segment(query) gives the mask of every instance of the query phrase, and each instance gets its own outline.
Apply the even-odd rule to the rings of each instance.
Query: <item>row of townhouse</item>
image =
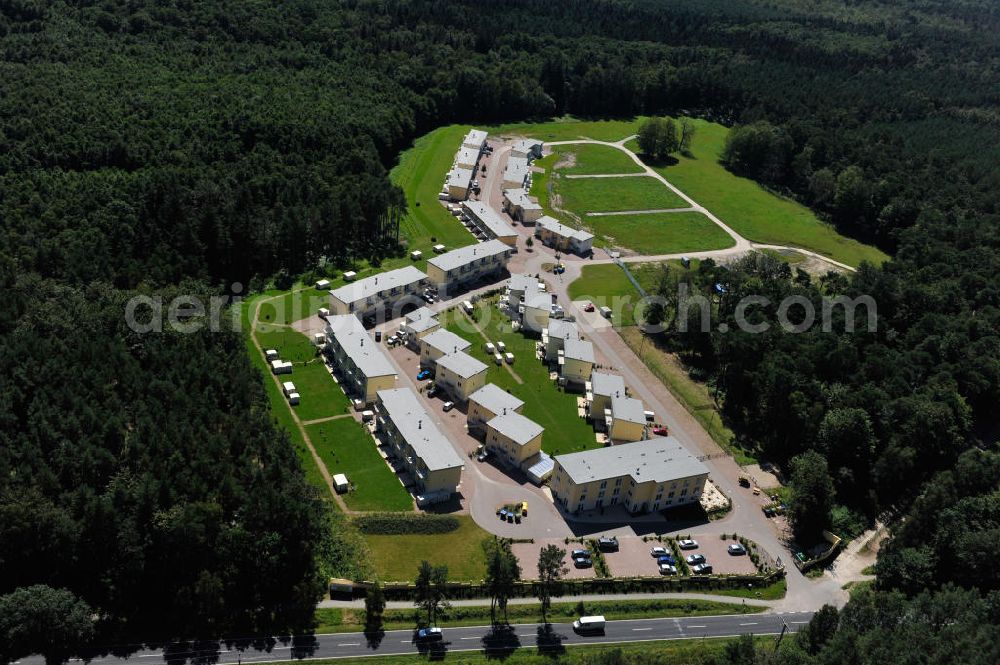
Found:
[[[369,334],[356,316],[350,314],[326,316],[324,330],[326,338],[324,352],[334,368],[340,384],[349,398],[368,404],[374,402],[378,391],[393,388],[397,376],[395,369],[380,347]]]
[[[338,315],[353,314],[362,318],[373,315],[380,311],[388,313],[386,319],[395,318],[393,310],[407,302],[416,302],[427,277],[425,273],[412,265],[381,273],[350,283],[330,291],[331,312]]]

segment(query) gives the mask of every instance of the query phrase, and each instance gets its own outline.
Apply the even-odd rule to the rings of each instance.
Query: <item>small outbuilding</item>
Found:
[[[315,282],[315,289],[320,290],[329,289],[330,285],[330,280],[326,279],[321,279]]]
[[[279,357],[278,351],[274,349],[269,349],[265,351],[266,361],[270,362],[278,359]]]
[[[333,477],[333,484],[336,491],[341,494],[347,492],[349,488],[349,483],[348,479],[345,474],[335,474]]]
[[[348,282],[354,281],[358,274],[354,271],[345,271],[343,274],[343,279]]]
[[[288,395],[288,401],[290,405],[298,405],[300,402],[300,396],[298,392],[293,392]]]

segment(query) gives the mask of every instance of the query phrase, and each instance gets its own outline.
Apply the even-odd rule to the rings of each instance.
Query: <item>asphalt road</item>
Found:
[[[577,635],[570,624],[550,624],[548,632],[540,624],[519,624],[511,626],[509,631],[493,634],[488,626],[445,628],[443,642],[434,647],[436,656],[450,652],[487,650],[496,656],[522,648],[557,651],[571,645],[592,644],[628,644],[646,641],[738,636],[744,634],[779,634],[784,623],[792,633],[810,621],[811,612],[779,614],[756,614],[614,621],[608,622],[603,634]],[[211,663],[237,663],[270,662],[310,659],[328,659],[375,655],[384,656],[415,654],[428,651],[427,647],[416,643],[412,630],[389,631],[377,642],[369,642],[363,633],[324,634],[293,640],[272,639],[238,643],[208,642],[195,645],[176,645],[167,649],[145,649],[130,654],[127,662],[152,664],[164,661],[173,665]],[[127,658],[110,655],[91,659],[92,664],[123,665]],[[20,665],[45,665],[41,656],[19,660]]]

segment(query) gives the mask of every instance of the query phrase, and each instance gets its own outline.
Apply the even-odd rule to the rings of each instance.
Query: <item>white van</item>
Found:
[[[573,629],[577,632],[604,632],[606,621],[604,616],[599,615],[587,616],[581,617],[573,623]]]
[[[462,302],[462,306],[465,312],[471,315],[474,311],[473,305],[470,300],[466,300]]]

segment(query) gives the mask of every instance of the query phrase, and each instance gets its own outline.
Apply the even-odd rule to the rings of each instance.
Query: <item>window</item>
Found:
[[[615,484],[616,486],[620,486],[622,484],[622,480],[623,480],[620,476],[618,479],[617,477]]]
[[[676,493],[672,491],[668,494],[668,498],[673,498],[675,494]]]
[[[600,483],[600,489],[605,489],[607,485],[607,481],[605,480]]]
[[[682,496],[682,497],[686,495],[688,491],[687,488],[686,488],[681,491],[680,496]]]
[[[656,495],[654,500],[658,502],[661,498],[662,500],[662,492],[661,492]]]
[[[616,496],[618,496],[621,488],[615,487],[613,491],[613,495]]]

